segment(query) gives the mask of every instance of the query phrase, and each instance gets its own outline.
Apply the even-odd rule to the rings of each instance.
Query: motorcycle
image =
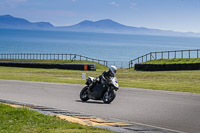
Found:
[[[86,101],[90,99],[97,100],[103,100],[104,103],[108,104],[112,102],[115,98],[116,97],[116,93],[113,91],[117,91],[119,89],[119,85],[117,81],[117,78],[115,77],[111,77],[109,80],[109,81],[104,78],[100,79],[100,81],[96,83],[92,89],[92,91],[88,91],[88,88],[91,83],[96,79],[92,77],[88,77],[88,79],[86,79],[86,83],[87,87],[86,85],[81,91],[80,94],[80,98],[82,101]]]

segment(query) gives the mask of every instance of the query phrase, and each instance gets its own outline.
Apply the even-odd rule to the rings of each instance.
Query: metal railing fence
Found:
[[[141,63],[153,60],[162,59],[169,59],[184,58],[200,58],[200,49],[195,49],[193,50],[183,50],[169,51],[153,52],[151,52],[142,56],[136,58],[130,61],[129,62],[129,68],[133,67],[135,65],[133,64],[140,63]]]
[[[153,60],[162,59],[167,59],[186,58],[200,58],[200,49],[195,49],[193,50],[185,50],[167,51],[155,52],[151,52],[142,56],[136,58],[130,61],[109,61],[91,58],[77,54],[66,54],[48,53],[0,53],[0,59],[25,59],[44,60],[61,60],[80,61],[89,61],[94,62],[107,66],[115,65],[116,66],[119,68],[129,68],[133,67],[136,63],[141,63]]]
[[[0,59],[25,59],[42,60],[64,60],[77,61],[75,60],[80,61],[90,61],[94,62],[107,66],[108,62],[109,61],[103,60],[102,60],[91,58],[84,56],[76,54],[60,54],[44,53],[0,53]]]

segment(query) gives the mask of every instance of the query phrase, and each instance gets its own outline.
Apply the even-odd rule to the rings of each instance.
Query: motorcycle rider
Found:
[[[112,65],[109,67],[109,70],[103,72],[102,75],[98,76],[95,80],[94,78],[94,81],[89,85],[88,90],[89,93],[92,92],[93,87],[97,84],[95,83],[99,83],[101,80],[105,80],[109,82],[110,82],[110,78],[113,77],[115,77],[115,75],[117,71],[117,67]]]

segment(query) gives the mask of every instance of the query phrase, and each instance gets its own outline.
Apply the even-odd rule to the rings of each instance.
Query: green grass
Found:
[[[197,70],[193,71],[160,71],[154,72],[140,71],[136,71],[132,68],[130,69],[119,69],[116,76],[118,80],[120,87],[130,87],[150,89],[160,90],[185,92],[200,93],[200,71]],[[70,70],[52,69],[30,68],[8,67],[0,67],[0,79],[17,80],[47,82],[64,83],[81,84],[85,85],[85,80],[82,80],[81,77],[82,73],[86,73],[87,76],[91,76],[96,77],[102,74],[103,71],[109,69],[106,67],[101,65],[97,64],[97,66],[99,65],[97,71],[84,71]]]
[[[109,133],[110,131],[102,129],[87,126],[83,126],[78,124],[67,122],[54,116],[50,116],[44,115],[34,111],[32,111],[26,108],[14,108],[0,103],[0,133],[48,133],[83,133],[81,132],[90,133]]]
[[[121,86],[130,87],[143,88],[159,90],[173,91],[188,92],[196,93],[200,93],[200,71],[161,71],[153,72],[139,71],[121,70],[117,75],[119,82]]]
[[[182,58],[184,59],[180,58],[176,58],[178,59],[161,59],[149,61],[142,63],[140,64],[176,64],[191,63],[200,63],[200,58]]]
[[[196,93],[200,93],[200,71],[164,71],[152,72],[136,71],[132,69],[119,69],[116,75],[118,79],[119,85],[122,87],[130,87],[143,88],[161,90],[174,91],[189,92]],[[102,74],[103,70],[91,71],[81,71],[71,70],[51,69],[29,68],[6,67],[0,67],[0,79],[17,80],[34,81],[45,82],[66,83],[79,84],[83,84],[83,86],[85,82],[86,81],[81,78],[82,73],[86,73],[87,76],[91,76],[96,77]]]

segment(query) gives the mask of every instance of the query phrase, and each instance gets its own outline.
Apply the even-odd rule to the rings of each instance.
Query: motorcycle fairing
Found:
[[[91,99],[96,100],[101,100],[103,95],[106,91],[107,90],[106,87],[108,87],[102,84],[96,84],[94,88],[92,90],[91,95],[93,98]]]

